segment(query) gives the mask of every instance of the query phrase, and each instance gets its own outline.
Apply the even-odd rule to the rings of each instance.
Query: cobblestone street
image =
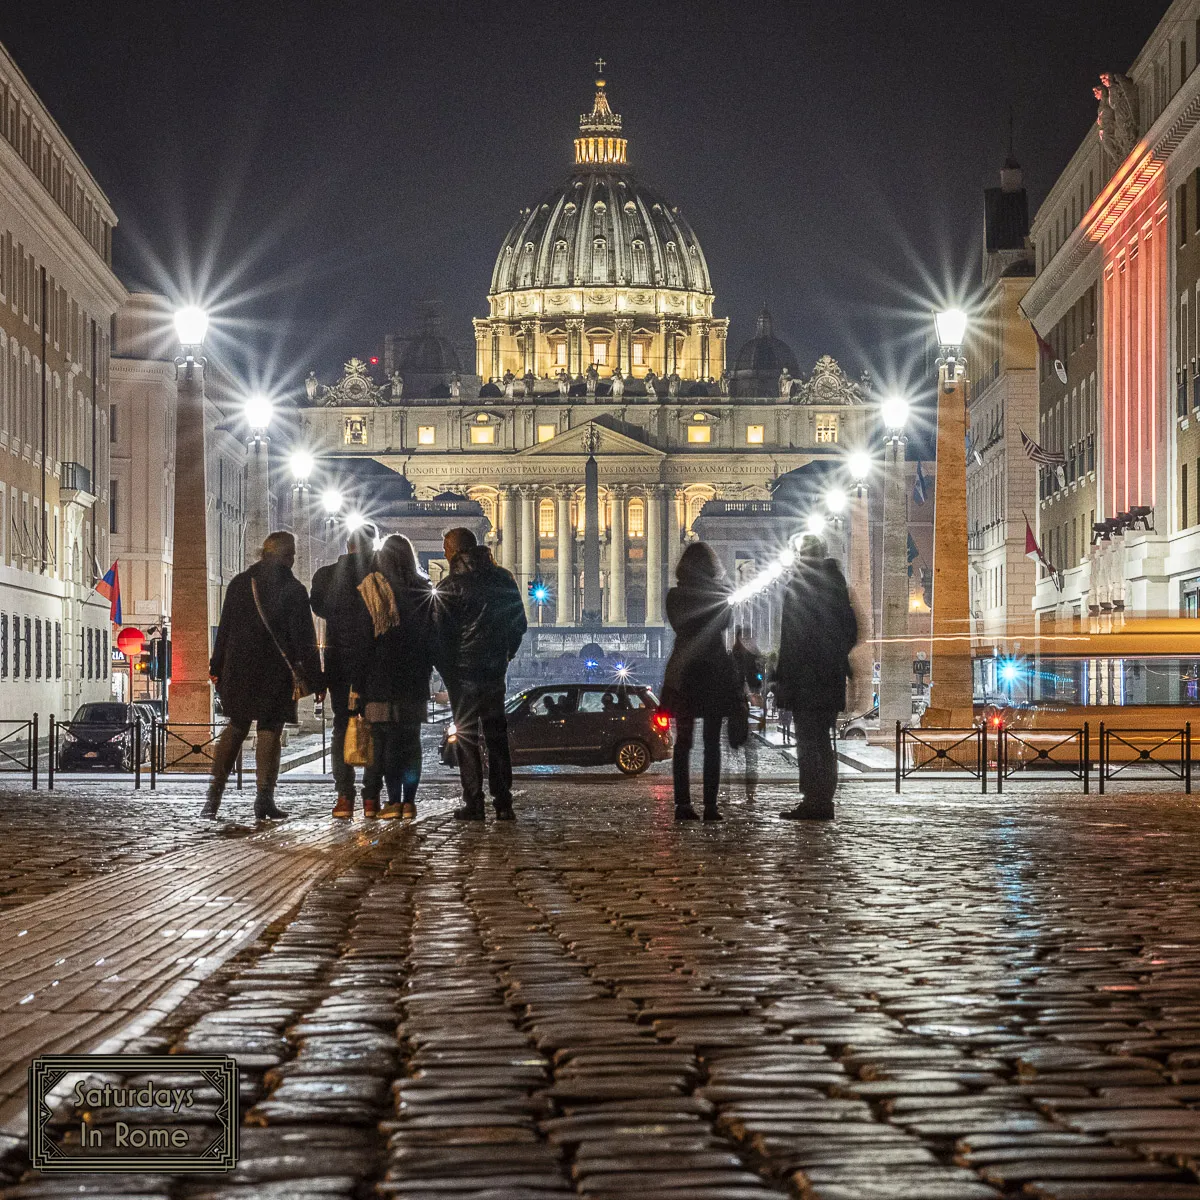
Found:
[[[1200,1200],[1200,854],[1193,801],[1174,793],[1096,797],[1024,786],[998,798],[946,783],[894,796],[884,783],[848,782],[835,825],[794,827],[775,816],[793,792],[786,776],[767,775],[751,801],[733,779],[723,825],[674,826],[667,775],[628,780],[579,772],[522,777],[516,825],[460,826],[450,819],[451,779],[434,771],[421,820],[409,826],[328,822],[321,784],[293,785],[285,796],[300,818],[268,832],[230,823],[215,831],[192,818],[199,785],[173,786],[165,801],[115,800],[97,783],[95,800],[20,796],[21,816],[6,808],[9,909],[0,915],[0,1081],[8,1132],[0,1196],[353,1197],[543,1200],[556,1195],[757,1200],[780,1194],[836,1200],[972,1200],[1014,1194],[1077,1200]],[[37,1176],[23,1172],[19,1117],[29,1054],[102,1045],[134,1051],[232,1053],[242,1065],[242,1161],[228,1176]],[[63,836],[32,877],[23,877],[22,842],[39,808]],[[47,1000],[46,965],[72,952],[94,970],[60,968],[63,995]],[[98,1127],[147,1115],[96,1111]]]

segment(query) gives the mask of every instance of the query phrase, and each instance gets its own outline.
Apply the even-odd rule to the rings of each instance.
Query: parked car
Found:
[[[878,705],[875,706],[863,714],[845,719],[838,723],[837,730],[837,737],[842,740],[866,740],[869,731],[877,725],[879,714]]]
[[[671,755],[670,718],[649,688],[635,685],[561,684],[529,688],[506,702],[510,743],[514,765],[566,765],[591,766],[612,764],[628,776],[642,773],[653,762],[664,760]],[[457,729],[451,721],[442,735],[441,756],[445,765],[456,765]]]
[[[146,762],[149,754],[149,718],[136,706],[114,701],[83,704],[71,720],[60,725],[57,769],[67,770],[91,767],[102,767],[114,770],[132,770],[134,765],[134,723],[141,728],[141,759]]]

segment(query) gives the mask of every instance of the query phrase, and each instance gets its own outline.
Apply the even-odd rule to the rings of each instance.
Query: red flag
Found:
[[[115,560],[110,569],[95,586],[95,592],[104,598],[110,600],[110,621],[114,624],[120,625],[122,621],[122,608],[118,564]]]
[[[1043,561],[1042,553],[1031,527],[1028,518],[1026,518],[1025,555],[1037,561]]]

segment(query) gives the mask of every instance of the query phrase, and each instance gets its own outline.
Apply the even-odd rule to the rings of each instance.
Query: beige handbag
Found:
[[[347,766],[366,767],[373,765],[373,739],[371,725],[362,714],[355,714],[349,718],[344,741],[343,760]]]

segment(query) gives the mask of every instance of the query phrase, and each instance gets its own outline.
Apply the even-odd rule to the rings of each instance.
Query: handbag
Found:
[[[273,643],[291,674],[293,686],[292,695],[292,700],[297,701],[307,696],[315,693],[315,688],[309,685],[300,673],[295,668],[282,647],[265,613],[259,594],[256,581],[252,577],[251,582],[252,593],[257,612]]]
[[[748,696],[744,692],[735,697],[733,706],[727,721],[727,739],[731,749],[738,750],[747,744],[750,734],[749,717],[750,717]]]
[[[373,739],[371,726],[362,713],[352,715],[348,721],[343,748],[343,760],[346,765],[356,767],[370,767],[373,762]]]

